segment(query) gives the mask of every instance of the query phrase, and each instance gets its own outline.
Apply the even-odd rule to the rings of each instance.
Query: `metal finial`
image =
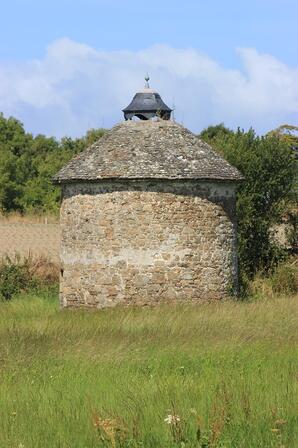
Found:
[[[150,78],[148,74],[145,76],[145,88],[151,88],[149,86],[149,82]]]

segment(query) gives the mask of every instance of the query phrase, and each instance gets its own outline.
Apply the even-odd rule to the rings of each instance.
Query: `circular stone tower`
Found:
[[[221,299],[237,289],[235,194],[236,185],[242,178],[241,174],[209,146],[184,127],[169,120],[158,119],[154,121],[144,119],[139,121],[126,121],[115,126],[93,145],[70,161],[55,177],[54,182],[62,186],[61,225],[61,274],[60,289],[61,305],[66,306],[106,307],[121,304],[148,304],[164,301],[180,300]]]

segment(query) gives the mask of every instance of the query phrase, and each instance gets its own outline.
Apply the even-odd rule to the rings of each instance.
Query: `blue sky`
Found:
[[[111,126],[121,119],[121,110],[143,83],[142,77],[147,70],[151,76],[151,85],[159,90],[166,102],[175,106],[177,119],[193,130],[198,131],[209,124],[223,121],[230,127],[254,127],[261,133],[286,121],[293,123],[298,121],[298,0],[205,1],[185,0],[136,1],[108,0],[9,0],[1,4],[0,49],[0,111],[21,119],[29,131],[57,135],[81,135],[90,127]]]

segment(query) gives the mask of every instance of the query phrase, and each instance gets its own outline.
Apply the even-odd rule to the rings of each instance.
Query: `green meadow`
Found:
[[[165,305],[152,308],[119,308],[100,311],[81,311],[59,310],[56,294],[28,294],[0,304],[0,448],[21,448],[162,447],[233,447],[237,448],[270,447],[298,447],[297,371],[298,307],[297,296],[263,299],[247,302],[230,301],[195,305]]]

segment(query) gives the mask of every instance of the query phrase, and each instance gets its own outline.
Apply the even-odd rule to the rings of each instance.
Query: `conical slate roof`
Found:
[[[80,181],[94,181],[108,179],[190,179],[224,181],[239,181],[244,178],[239,171],[225,160],[208,145],[184,127],[171,121],[160,120],[156,121],[126,121],[115,126],[96,142],[86,150],[78,155],[59,171],[53,180],[59,184]]]

